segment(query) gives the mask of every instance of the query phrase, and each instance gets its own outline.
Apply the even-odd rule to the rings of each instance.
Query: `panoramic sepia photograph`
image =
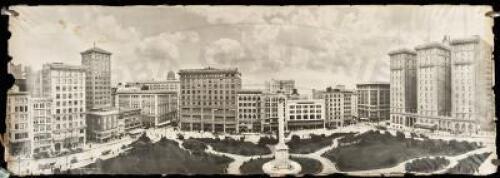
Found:
[[[500,162],[496,153],[495,98],[492,88],[495,84],[493,49],[493,19],[484,15],[493,7],[464,5],[298,6],[87,6],[11,6],[18,15],[9,17],[9,31],[13,34],[8,42],[8,52],[12,59],[8,65],[8,71],[15,79],[14,85],[8,90],[6,104],[6,133],[2,135],[8,174],[14,175],[95,174],[268,175],[273,177],[290,176],[344,174],[360,176],[388,176],[409,173],[419,175],[444,174],[487,175],[495,173]]]

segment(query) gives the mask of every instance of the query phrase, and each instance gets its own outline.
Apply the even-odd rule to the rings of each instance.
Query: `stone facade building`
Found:
[[[307,129],[325,128],[325,104],[323,100],[312,100],[308,99],[304,100],[303,99],[299,100],[287,100],[285,108],[285,119],[288,130]]]
[[[451,48],[451,115],[457,122],[452,123],[453,125],[448,127],[461,132],[476,132],[481,128],[488,130],[493,130],[494,126],[495,110],[495,106],[494,93],[492,89],[494,85],[494,73],[492,55],[492,47],[478,36],[471,36],[473,37],[452,40],[450,44]]]
[[[390,98],[390,83],[367,83],[365,84],[357,84],[356,87],[358,99],[358,114],[360,119],[367,119],[373,121],[389,120]]]
[[[400,49],[393,51],[389,52],[390,60],[391,79],[390,90],[391,97],[390,103],[391,107],[390,112],[391,123],[395,128],[412,127],[416,121],[416,117],[405,114],[408,113],[417,113],[417,67],[416,58],[417,54],[413,51],[408,49]]]
[[[185,69],[179,71],[181,87],[180,100],[180,128],[183,130],[202,130],[216,132],[238,132],[237,121],[237,101],[236,99],[237,93],[241,88],[241,73],[236,69],[217,69],[209,67],[201,69]]]
[[[83,149],[86,140],[85,137],[85,114],[86,110],[85,95],[85,79],[86,69],[81,66],[76,66],[59,63],[43,64],[42,74],[43,96],[52,99],[52,108],[50,112],[53,117],[52,137],[53,139],[55,152],[59,152],[64,150],[79,149]]]
[[[117,108],[141,109],[141,113],[143,116],[143,125],[146,127],[163,127],[172,123],[177,120],[177,93],[175,92],[164,90],[143,90],[135,88],[119,88],[116,93],[116,101],[115,103]]]
[[[82,59],[81,61],[82,65],[86,67],[86,105],[88,109],[97,108],[103,108],[111,106],[111,53],[105,50],[95,47],[94,47],[81,53]]]
[[[32,107],[29,94],[25,91],[20,91],[18,86],[14,85],[7,93],[6,123],[6,140],[9,145],[10,146],[6,147],[6,152],[13,158],[30,158],[32,154],[33,131],[32,124],[31,113]]]
[[[88,142],[92,142],[101,143],[108,142],[119,137],[120,136],[119,119],[119,113],[118,109],[112,108],[100,108],[98,109],[90,109],[87,113],[86,121],[87,123],[87,138]]]

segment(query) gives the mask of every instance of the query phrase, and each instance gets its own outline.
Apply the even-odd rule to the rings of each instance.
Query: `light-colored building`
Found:
[[[183,130],[202,130],[216,132],[238,132],[237,119],[237,105],[236,92],[241,89],[241,73],[236,69],[217,69],[208,67],[201,69],[184,69],[179,71],[181,87],[180,100],[180,128]]]
[[[275,94],[278,93],[282,93],[288,96],[289,95],[290,95],[293,93],[293,89],[295,89],[295,80],[282,80],[272,79],[270,80],[265,82],[265,89],[266,93],[271,93]]]
[[[285,108],[285,119],[288,130],[307,129],[325,128],[325,106],[324,101],[320,99],[316,100],[309,99],[305,100],[301,99],[302,100],[287,100]]]
[[[380,121],[389,119],[390,99],[390,83],[366,83],[364,84],[357,84],[356,88],[358,99],[358,115],[361,120]]]
[[[9,62],[8,68],[8,72],[13,75],[13,76],[16,80],[19,79],[26,79],[30,73],[31,71],[30,67],[26,66],[24,66],[21,64],[15,64],[11,62]]]
[[[391,125],[395,128],[412,128],[416,121],[416,117],[406,114],[409,113],[417,113],[417,77],[416,52],[408,49],[400,49],[389,52],[390,60],[390,75],[391,79],[390,84],[390,106],[391,104],[390,111]]]
[[[143,90],[135,88],[118,88],[116,95],[116,99],[115,103],[117,108],[141,109],[141,113],[144,117],[143,123],[145,127],[162,127],[172,123],[176,121],[177,117],[177,93],[175,92],[164,90]]]
[[[86,67],[86,107],[90,109],[95,108],[111,107],[111,53],[105,50],[95,47],[81,52],[82,59],[81,61],[82,65]]]
[[[316,98],[320,99],[324,101],[325,109],[325,123],[326,127],[331,128],[336,128],[345,126],[354,123],[357,117],[357,97],[355,92],[350,90],[346,90],[345,87],[338,87],[334,88],[328,87],[326,90],[316,93]]]
[[[494,85],[494,75],[492,55],[492,47],[478,36],[471,36],[473,37],[452,40],[450,44],[451,48],[451,115],[456,121],[445,127],[460,132],[477,132],[480,127],[491,131],[495,125],[494,121],[495,113],[494,93],[492,88]]]
[[[281,106],[286,107],[287,97],[283,94],[278,94],[264,93],[262,96],[263,106],[262,104],[264,116],[263,117],[263,131],[266,132],[270,132],[277,131],[278,129],[278,125],[279,107]],[[280,106],[280,101],[285,102],[281,105]],[[284,110],[285,112],[285,108],[281,108]]]
[[[7,93],[6,123],[6,141],[10,144],[6,147],[6,152],[11,156],[13,156],[8,159],[21,158],[30,158],[32,154],[32,144],[33,132],[31,116],[31,112],[32,108],[29,94],[25,91],[20,91],[18,86],[14,85]]]
[[[451,82],[450,63],[451,55],[450,48],[446,44],[434,42],[418,46],[415,49],[417,53],[417,109],[418,117],[416,123],[415,123],[417,127],[430,128],[435,127],[437,128],[441,121],[436,118],[450,116],[451,106]]]
[[[67,151],[75,149],[83,149],[86,140],[85,137],[85,114],[86,110],[85,95],[85,75],[86,71],[84,67],[80,66],[67,65],[62,63],[52,63],[48,64],[44,64],[42,71],[43,96],[52,99],[52,108],[50,112],[53,116],[52,135],[55,152]]]
[[[33,128],[33,153],[35,158],[37,154],[41,154],[50,155],[54,150],[54,146],[52,140],[53,119],[51,111],[52,107],[52,99],[50,98],[36,97],[32,97],[31,100],[32,112],[31,116]]]
[[[117,138],[121,135],[119,125],[119,110],[115,108],[99,108],[97,109],[92,109],[88,110],[86,117],[86,121],[87,125],[86,129],[87,137],[87,141],[92,142],[101,143],[108,142]]]
[[[239,132],[253,132],[258,131],[263,132],[264,118],[263,102],[262,97],[263,93],[259,90],[241,90],[237,92],[237,101],[238,111],[237,109],[238,120]]]

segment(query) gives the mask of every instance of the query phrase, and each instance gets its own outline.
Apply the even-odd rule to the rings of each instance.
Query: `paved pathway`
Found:
[[[315,152],[307,154],[290,154],[291,156],[304,158],[308,158],[316,160],[320,162],[322,166],[322,169],[319,175],[326,175],[334,173],[339,171],[336,168],[335,163],[334,163],[328,159],[321,156],[323,154],[326,152],[335,148],[338,146],[338,142],[337,140],[341,138],[336,138],[335,140],[334,138],[333,144],[324,148],[321,149]]]

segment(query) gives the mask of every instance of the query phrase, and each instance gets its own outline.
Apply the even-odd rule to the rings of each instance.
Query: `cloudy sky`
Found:
[[[402,47],[411,48],[423,43],[442,40],[445,34],[457,39],[465,36],[480,35],[491,44],[493,39],[491,30],[493,21],[483,15],[492,8],[485,6],[281,6],[218,6],[150,6],[111,7],[99,6],[53,6],[37,7],[20,6],[12,8],[21,14],[11,19],[10,26],[12,36],[9,42],[9,53],[14,59],[14,63],[28,64],[35,69],[40,69],[43,63],[54,62],[62,62],[78,65],[81,59],[80,52],[92,47],[95,41],[96,46],[112,52],[112,82],[164,79],[168,71],[187,68],[218,67],[237,67],[241,71],[244,87],[251,88],[262,87],[263,81],[273,78],[280,79],[295,79],[300,92],[315,88],[320,89],[342,83],[351,89],[356,83],[374,81],[389,81],[389,59],[386,52]]]

